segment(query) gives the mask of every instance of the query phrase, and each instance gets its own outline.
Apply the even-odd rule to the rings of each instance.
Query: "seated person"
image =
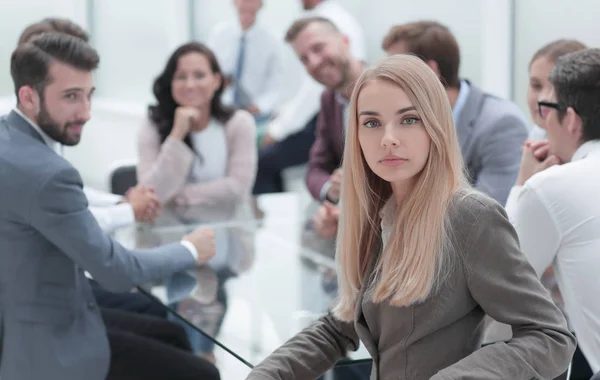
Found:
[[[387,58],[361,76],[352,97],[344,153],[342,210],[335,257],[338,277],[339,292],[328,313],[297,334],[253,368],[247,380],[278,379],[315,379],[351,351],[356,351],[362,343],[373,359],[371,379],[441,380],[446,379],[552,379],[566,370],[577,342],[569,332],[563,315],[550,298],[520,250],[516,236],[501,205],[471,187],[465,177],[450,106],[443,87],[434,72],[415,56],[399,55]],[[512,325],[515,335],[510,341],[480,348],[482,320],[486,314]]]
[[[600,49],[585,49],[559,57],[548,78],[553,89],[539,103],[539,114],[548,137],[548,142],[528,143],[524,149],[520,172],[515,186],[510,193],[506,208],[508,215],[518,234],[522,250],[540,277],[552,265],[571,327],[578,339],[578,345],[590,367],[585,378],[600,370],[600,305],[597,301],[597,291],[600,287],[600,254],[600,201],[598,197],[600,156]]]
[[[293,24],[287,32],[286,39],[291,45],[308,72],[314,79],[326,87],[321,97],[321,110],[317,118],[316,127],[316,139],[310,151],[307,176],[306,180],[309,191],[316,200],[322,201],[327,200],[333,203],[337,203],[339,199],[341,175],[339,171],[335,174],[340,165],[344,146],[344,136],[348,118],[348,106],[353,84],[363,72],[364,64],[361,60],[352,55],[348,39],[330,20],[320,17],[301,18]]]
[[[489,195],[501,204],[504,205],[518,174],[522,147],[527,138],[528,131],[526,118],[518,107],[512,102],[486,93],[474,83],[459,77],[460,50],[456,39],[447,27],[434,21],[419,21],[392,27],[383,40],[382,46],[388,55],[401,54],[414,54],[423,59],[438,76],[444,85],[451,106],[465,166],[471,183],[479,190]]]
[[[301,83],[293,97],[279,109],[277,117],[267,125],[265,134],[262,139],[256,183],[253,191],[254,195],[285,191],[281,172],[288,168],[307,163],[309,159],[309,152],[315,140],[316,121],[320,108],[320,95],[324,89],[323,84],[304,71],[301,75]],[[313,17],[317,16],[327,19],[332,22],[343,35],[347,37],[351,55],[364,62],[366,54],[366,46],[364,34],[361,26],[351,13],[336,1],[314,0],[302,0],[302,4],[305,11],[301,17]]]
[[[527,100],[531,116],[535,123],[529,134],[529,139],[537,140],[546,139],[546,134],[538,110],[538,102],[541,94],[548,93],[551,86],[548,77],[558,58],[566,54],[587,48],[583,43],[575,40],[560,39],[551,42],[545,45],[534,54],[529,64],[528,70],[529,76],[529,84],[527,88]]]
[[[130,189],[124,197],[108,193],[84,186],[83,190],[88,202],[88,208],[100,226],[105,232],[110,233],[119,228],[138,222],[152,222],[157,216],[160,210],[160,205],[153,190],[144,186],[139,185],[134,188]],[[162,317],[167,317],[166,309],[142,294],[134,292],[113,293],[104,289],[95,281],[89,280],[96,300],[100,307],[115,309]],[[89,38],[88,33],[78,25],[67,19],[55,18],[45,18],[26,27],[21,34],[18,41],[19,46],[44,33],[60,33],[72,36],[88,42]],[[17,97],[13,95],[3,100],[0,105],[0,115],[8,113],[12,110],[19,113],[19,109],[15,107]],[[57,154],[63,155],[62,145],[56,142],[51,142]]]
[[[223,101],[227,104],[231,104],[238,108],[245,109],[254,115],[256,122],[263,122],[268,120],[273,113],[281,95],[281,88],[283,84],[282,43],[266,26],[257,21],[257,15],[263,4],[262,0],[233,0],[238,16],[238,20],[222,23],[215,26],[209,38],[208,45],[217,57],[220,65],[230,80],[230,84],[223,93]]]
[[[149,120],[141,129],[138,143],[139,157],[137,170],[139,183],[154,187],[161,203],[172,202],[178,205],[189,205],[238,201],[248,197],[255,178],[257,157],[255,120],[247,111],[231,109],[222,105],[221,98],[223,83],[221,70],[212,51],[201,43],[193,42],[181,46],[170,57],[163,71],[156,80],[153,88],[157,103],[149,107]]]

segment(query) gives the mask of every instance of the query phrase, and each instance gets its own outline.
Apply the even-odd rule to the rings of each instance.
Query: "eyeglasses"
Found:
[[[555,109],[559,111],[566,111],[568,107],[563,104],[553,102],[545,101],[538,101],[538,111],[539,115],[541,118],[545,118],[549,112],[549,108]]]

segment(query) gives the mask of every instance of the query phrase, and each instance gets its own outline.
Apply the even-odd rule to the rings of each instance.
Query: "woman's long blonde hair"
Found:
[[[459,189],[470,188],[463,173],[461,153],[456,134],[451,107],[445,90],[435,73],[420,59],[410,55],[396,55],[384,59],[375,66],[366,70],[357,82],[351,98],[349,125],[347,131],[343,161],[342,201],[336,251],[339,296],[333,312],[338,319],[349,321],[353,319],[358,292],[364,285],[368,286],[367,296],[377,303],[385,300],[394,306],[407,306],[424,300],[437,284],[441,283],[449,269],[449,264],[442,261],[450,259],[443,256],[445,243],[451,231],[447,218],[447,212],[453,196]],[[414,186],[394,215],[394,224],[389,240],[382,251],[380,210],[392,195],[391,185],[373,173],[364,159],[358,137],[357,98],[364,85],[372,80],[384,80],[396,84],[408,95],[431,139],[428,159]]]

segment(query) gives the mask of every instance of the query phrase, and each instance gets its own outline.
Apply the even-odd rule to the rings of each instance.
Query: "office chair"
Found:
[[[137,184],[137,174],[136,165],[130,162],[126,163],[116,164],[114,169],[110,172],[109,177],[109,184],[110,190],[113,194],[124,195],[131,187],[135,187]]]

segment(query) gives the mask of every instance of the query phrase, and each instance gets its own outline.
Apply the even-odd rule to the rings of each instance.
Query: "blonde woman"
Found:
[[[463,176],[461,157],[449,102],[442,85],[430,68],[419,59],[406,55],[395,55],[367,70],[358,81],[351,99],[350,118],[344,153],[342,200],[336,255],[339,295],[331,312],[294,337],[254,369],[248,379],[315,379],[350,350],[356,350],[361,341],[373,358],[372,379],[524,379],[551,379],[566,371],[577,342],[567,329],[565,319],[551,300],[519,248],[515,233],[502,209],[495,201],[471,189]],[[480,348],[482,321],[486,314],[513,327],[512,340]]]

